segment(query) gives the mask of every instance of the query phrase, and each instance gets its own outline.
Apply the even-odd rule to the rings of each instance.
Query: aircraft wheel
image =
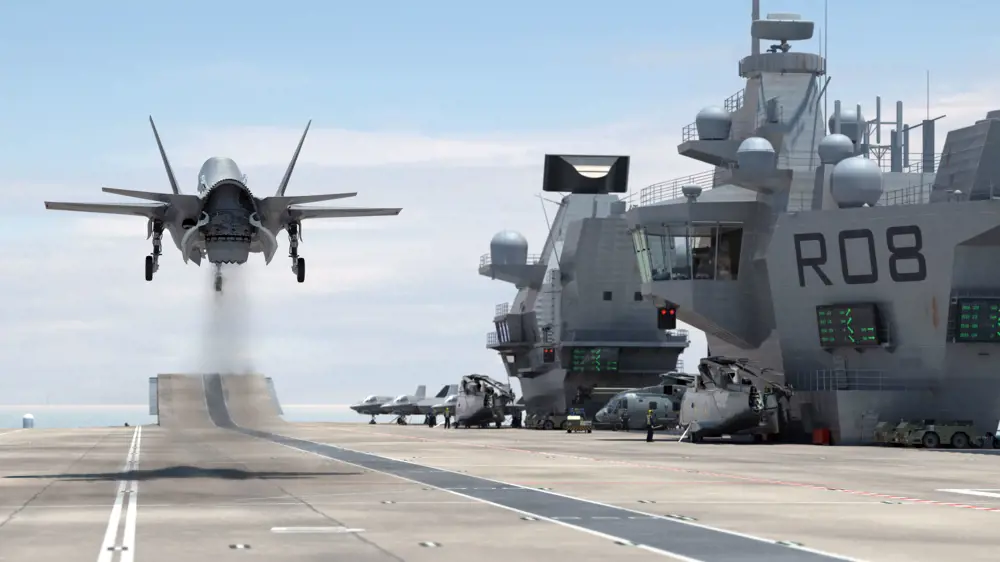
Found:
[[[305,279],[306,271],[306,267],[304,258],[298,256],[296,264],[296,270],[297,280],[299,283],[303,283]]]
[[[568,420],[563,420],[560,425],[560,429],[566,429],[568,426]]]
[[[146,256],[145,261],[145,281],[152,281],[153,277],[154,269],[154,262],[152,256]]]
[[[548,430],[554,429],[554,424],[552,420],[545,420],[545,421],[542,426],[543,429]]]

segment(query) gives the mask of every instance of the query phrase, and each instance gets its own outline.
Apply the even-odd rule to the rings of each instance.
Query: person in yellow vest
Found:
[[[444,410],[444,427],[446,428],[450,428],[451,426],[451,419],[450,408],[446,407]]]
[[[646,441],[651,442],[653,441],[654,413],[652,409],[648,409],[646,416],[646,426],[647,430]]]

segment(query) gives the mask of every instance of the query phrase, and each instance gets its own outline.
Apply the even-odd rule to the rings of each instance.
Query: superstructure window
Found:
[[[740,261],[743,229],[740,224],[698,223],[666,225],[644,228],[651,276],[652,281],[681,280],[736,280]]]
[[[612,292],[610,291],[604,291],[603,294],[603,300],[606,301],[611,301],[612,299]]]
[[[642,293],[637,291],[637,292],[634,293],[634,300],[637,302],[639,302],[643,300]]]

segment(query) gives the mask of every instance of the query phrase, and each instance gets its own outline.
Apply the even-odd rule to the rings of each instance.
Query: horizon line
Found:
[[[148,408],[149,404],[29,404],[25,405],[21,404],[0,404],[0,409],[11,409],[15,408],[26,409],[62,409],[75,408],[86,409],[107,408],[111,409],[120,408]],[[290,407],[295,408],[341,408],[348,409],[351,404],[281,404],[282,408]]]

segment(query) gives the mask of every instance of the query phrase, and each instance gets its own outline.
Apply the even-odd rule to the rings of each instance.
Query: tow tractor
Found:
[[[880,422],[874,428],[874,443],[893,446],[921,447],[930,449],[939,447],[944,444],[956,449],[981,448],[1000,448],[1000,440],[995,433],[977,431],[972,421],[964,420],[938,422],[932,419],[922,420],[902,420],[898,423]]]

